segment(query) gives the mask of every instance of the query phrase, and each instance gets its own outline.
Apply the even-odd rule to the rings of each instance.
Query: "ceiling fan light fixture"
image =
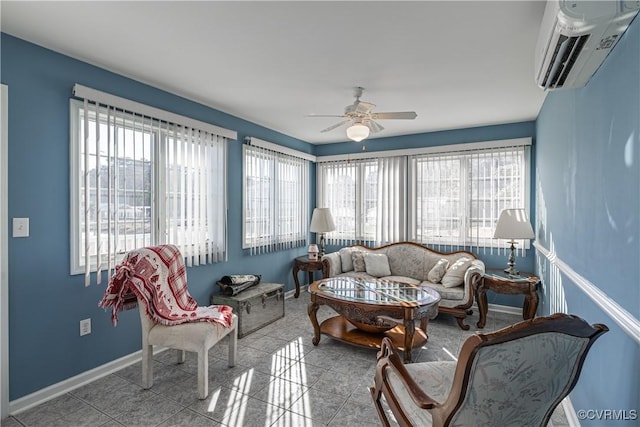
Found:
[[[354,141],[359,142],[363,140],[369,136],[371,130],[367,126],[360,123],[356,123],[347,128],[346,133],[348,138]]]

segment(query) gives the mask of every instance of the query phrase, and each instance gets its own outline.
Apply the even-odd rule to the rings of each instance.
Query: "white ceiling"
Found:
[[[380,120],[385,129],[374,136],[383,137],[530,120],[536,119],[545,95],[534,83],[534,48],[545,5],[543,1],[414,1],[410,2],[356,1],[295,1],[175,2],[163,1],[111,2],[29,2],[1,0],[1,31],[15,36],[314,144],[346,141],[344,127],[323,134],[319,131],[339,121],[334,118],[309,118],[306,114],[342,114],[345,106],[353,102],[353,86],[363,86],[366,90],[362,100],[378,104],[374,112],[414,110],[418,115],[417,120]]]

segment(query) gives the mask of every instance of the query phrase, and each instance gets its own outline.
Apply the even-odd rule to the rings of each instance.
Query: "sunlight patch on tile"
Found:
[[[233,384],[233,389],[235,389],[237,394],[238,393],[246,394],[250,392],[251,383],[254,373],[254,368],[251,368],[240,375],[234,379]]]
[[[298,360],[303,356],[304,352],[303,353],[302,337],[297,337],[290,341],[283,347],[275,353],[275,356],[282,357],[293,360]]]
[[[456,356],[450,351],[447,348],[443,347],[442,348],[442,349],[448,356],[452,358],[452,360],[456,361],[457,362],[458,360]]]

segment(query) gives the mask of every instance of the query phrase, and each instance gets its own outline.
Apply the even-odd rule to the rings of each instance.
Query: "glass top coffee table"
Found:
[[[440,296],[437,291],[410,284],[377,279],[350,277],[333,277],[314,282],[309,287],[311,301],[308,307],[308,314],[314,329],[313,345],[319,345],[321,333],[336,339],[349,343],[366,347],[379,349],[382,337],[390,337],[395,347],[404,352],[404,362],[411,362],[411,350],[426,343],[428,337],[426,332],[428,321],[437,315]],[[317,319],[317,312],[320,305],[328,305],[340,315],[324,320],[321,325]],[[421,321],[418,329],[415,324],[417,320]]]

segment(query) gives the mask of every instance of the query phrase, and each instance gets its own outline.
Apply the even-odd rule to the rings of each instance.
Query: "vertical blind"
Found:
[[[309,161],[295,156],[277,152],[261,147],[245,144],[243,148],[243,169],[244,173],[243,194],[243,248],[249,249],[251,255],[255,255],[290,248],[305,246],[307,241],[309,218],[309,201],[308,197],[309,181]]]
[[[328,244],[344,245],[356,242],[378,245],[401,240],[411,240],[444,251],[467,249],[484,253],[503,252],[509,245],[503,240],[493,239],[493,232],[501,210],[509,208],[528,208],[528,146],[526,140],[515,140],[513,146],[506,142],[476,144],[481,148],[474,149],[472,144],[464,144],[464,150],[456,151],[453,146],[443,147],[442,151],[435,151],[438,147],[431,148],[425,153],[374,158],[369,157],[356,160],[320,161],[317,167],[317,206],[330,208],[336,224],[336,230],[327,234]],[[519,249],[524,253],[526,242]]]
[[[379,245],[390,242],[404,240],[406,235],[406,224],[404,218],[406,207],[406,157],[400,157],[317,163],[317,204],[321,207],[328,207],[331,211],[337,229],[327,234],[328,244],[344,245],[355,241],[367,244]]]
[[[178,245],[188,266],[218,262],[226,259],[226,152],[227,138],[204,130],[166,121],[85,98],[76,110],[77,116],[72,115],[72,128],[72,155],[77,175],[72,177],[72,187],[76,193],[76,205],[78,220],[74,226],[73,234],[78,245],[76,265],[84,267],[85,284],[89,285],[91,271],[97,271],[97,284],[101,281],[102,270],[107,270],[109,275],[125,253],[139,247],[167,243]],[[73,139],[78,141],[74,148]]]
[[[526,198],[525,147],[520,146],[460,152],[451,152],[409,156],[409,177],[411,198],[409,221],[410,238],[416,242],[428,244],[439,250],[451,250],[461,248],[492,253],[498,248],[505,249],[505,241],[493,239],[493,231],[501,211],[508,208],[523,208],[528,205]]]

